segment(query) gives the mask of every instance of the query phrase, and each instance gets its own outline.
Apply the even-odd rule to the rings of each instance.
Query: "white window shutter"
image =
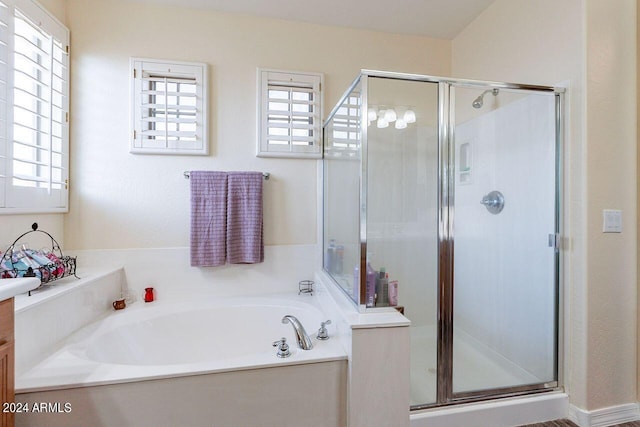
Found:
[[[9,25],[5,28],[10,32],[7,48],[8,55],[7,60],[8,70],[6,92],[8,109],[0,113],[6,120],[5,157],[4,202],[1,213],[40,212],[65,212],[68,207],[68,95],[69,88],[68,53],[69,30],[32,0],[3,0],[7,8],[2,8],[2,13],[9,11]]]
[[[323,75],[318,73],[307,73],[259,69],[258,74],[258,151],[257,155],[263,157],[296,157],[321,158],[322,92]]]
[[[131,110],[133,131],[131,149],[131,153],[164,154],[181,154],[204,155],[208,154],[207,132],[207,65],[201,63],[171,62],[149,59],[131,58],[132,76],[132,103]]]

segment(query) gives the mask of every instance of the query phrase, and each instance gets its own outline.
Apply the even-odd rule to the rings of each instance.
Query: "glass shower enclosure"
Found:
[[[411,320],[411,403],[412,409],[555,389],[559,386],[560,234],[560,145],[563,89],[551,87],[448,79],[418,75],[362,70],[324,124],[323,197],[324,269],[362,311],[397,309]]]

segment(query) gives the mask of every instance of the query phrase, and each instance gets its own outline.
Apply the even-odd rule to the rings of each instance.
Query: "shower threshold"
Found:
[[[454,349],[453,364],[454,368],[453,383],[453,391],[458,392],[475,391],[479,390],[515,387],[525,384],[541,384],[542,380],[458,328],[454,334]],[[411,340],[411,364],[410,369],[411,397],[410,406],[436,404],[436,383],[437,379],[436,348],[436,331],[435,326],[411,326],[410,336]]]

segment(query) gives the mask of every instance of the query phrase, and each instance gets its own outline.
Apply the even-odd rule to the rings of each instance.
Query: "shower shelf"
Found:
[[[28,294],[41,288],[65,277],[72,276],[79,278],[76,274],[76,263],[77,257],[65,256],[62,251],[57,241],[47,232],[42,230],[38,230],[38,223],[32,223],[32,230],[26,232],[19,236],[6,250],[0,259],[0,278],[35,277],[39,278],[41,283],[39,287],[28,292]],[[51,249],[47,254],[30,250],[24,246],[15,251],[16,244],[27,235],[35,232],[42,233],[48,236],[51,240]],[[30,262],[17,264],[21,258],[28,258]],[[20,258],[13,257],[21,252]],[[26,269],[23,267],[30,264]]]

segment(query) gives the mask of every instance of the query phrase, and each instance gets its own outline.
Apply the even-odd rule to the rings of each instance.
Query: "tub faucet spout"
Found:
[[[288,322],[293,326],[298,346],[303,350],[311,350],[313,347],[313,343],[300,322],[295,316],[291,315],[287,315],[282,318],[282,323],[285,324]]]

